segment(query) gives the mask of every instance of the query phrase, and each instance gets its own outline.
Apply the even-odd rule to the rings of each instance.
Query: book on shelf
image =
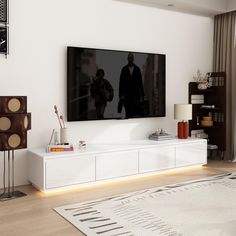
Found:
[[[191,99],[196,100],[204,100],[204,95],[194,94],[192,96],[191,94]]]
[[[192,99],[191,102],[191,104],[204,104],[204,100],[202,99]]]
[[[191,104],[204,104],[204,95],[193,94],[192,96],[191,94]]]

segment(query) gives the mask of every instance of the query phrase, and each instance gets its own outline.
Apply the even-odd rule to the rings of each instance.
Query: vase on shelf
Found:
[[[202,83],[198,83],[198,89],[201,90],[206,90],[208,87],[208,83],[206,82],[200,82]]]

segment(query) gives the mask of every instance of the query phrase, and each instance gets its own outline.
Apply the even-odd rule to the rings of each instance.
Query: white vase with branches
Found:
[[[56,105],[54,105],[54,111],[57,117],[60,127],[60,142],[61,144],[65,144],[68,143],[68,131],[65,125],[65,123],[63,115],[59,115],[58,109]]]

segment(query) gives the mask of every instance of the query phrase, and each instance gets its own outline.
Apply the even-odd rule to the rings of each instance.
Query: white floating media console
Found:
[[[38,189],[42,191],[48,191],[81,184],[86,183],[128,176],[136,176],[159,171],[178,168],[188,166],[203,165],[207,163],[207,141],[203,139],[193,139],[181,140],[175,139],[164,141],[141,140],[124,143],[89,145],[86,150],[78,150],[73,152],[53,153],[47,153],[42,150],[34,150],[28,151],[28,180]]]

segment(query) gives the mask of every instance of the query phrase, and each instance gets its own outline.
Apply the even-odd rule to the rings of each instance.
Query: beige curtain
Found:
[[[226,72],[226,100],[227,104],[226,109],[227,112],[226,117],[226,148],[225,159],[230,160],[236,160],[236,108],[236,47],[236,11],[231,12],[215,16],[214,23],[214,71],[219,72],[221,71]]]

